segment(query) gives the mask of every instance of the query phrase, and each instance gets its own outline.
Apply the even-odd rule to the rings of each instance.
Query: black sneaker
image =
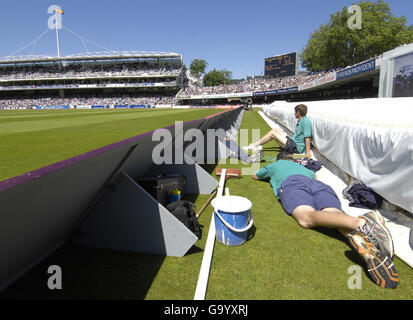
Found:
[[[370,279],[382,288],[396,288],[399,282],[399,278],[398,273],[392,261],[388,256],[384,256],[374,245],[364,233],[357,231],[352,231],[348,237],[350,244],[365,261],[367,265],[367,269]]]

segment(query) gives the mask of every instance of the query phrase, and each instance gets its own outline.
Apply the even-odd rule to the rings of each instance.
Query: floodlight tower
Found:
[[[61,59],[60,48],[59,29],[61,26],[61,19],[58,19],[58,14],[64,15],[64,11],[60,9],[56,8],[54,13],[55,15],[56,36],[57,46],[58,58],[59,64],[58,62],[59,68],[60,70],[61,68],[61,64],[60,57]],[[60,24],[59,22],[60,20]]]
[[[59,31],[58,15],[57,17],[58,12],[56,8],[55,12],[56,26],[56,35],[57,45],[57,49],[59,61],[60,61],[61,56],[60,53],[60,44],[59,37],[59,33],[58,29]]]

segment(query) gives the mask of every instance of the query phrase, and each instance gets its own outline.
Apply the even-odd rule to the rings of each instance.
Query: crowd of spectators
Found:
[[[59,68],[57,64],[21,66],[16,68],[8,67],[4,67],[0,68],[0,80],[26,80],[49,79],[63,79],[101,77],[106,77],[139,76],[139,77],[160,75],[158,76],[178,76],[182,70],[178,67],[172,66],[152,66],[146,63],[123,63],[118,65],[110,64],[76,64],[72,63],[67,65],[63,65]]]
[[[300,85],[326,76],[336,71],[335,69],[326,71],[314,73],[302,74],[295,76],[275,79],[255,78],[244,80],[236,84],[205,87],[189,87],[180,91],[179,96],[203,95],[222,94],[235,93],[252,92],[267,91],[280,89],[284,89]]]
[[[35,98],[37,97],[25,98],[0,98],[0,108],[9,108],[13,109],[24,108],[32,108],[38,106],[48,107],[53,106],[103,106],[126,105],[149,105],[153,107],[159,105],[171,105],[175,103],[175,95],[137,94],[136,95],[130,94],[120,94],[116,95],[99,96],[97,95],[77,96],[73,96],[64,98],[53,97]]]
[[[60,66],[55,63],[41,64],[35,64],[20,66],[0,66],[0,87],[5,86],[9,89],[15,88],[20,89],[24,88],[27,89],[39,88],[42,84],[27,84],[20,86],[12,82],[8,82],[13,86],[9,87],[7,81],[22,80],[91,78],[92,77],[101,78],[102,80],[96,83],[96,87],[100,88],[112,85],[112,81],[105,80],[105,77],[139,76],[144,78],[135,83],[126,83],[125,86],[150,86],[154,84],[176,85],[176,80],[163,82],[151,80],[151,78],[143,79],[147,76],[166,76],[177,77],[181,71],[180,67],[162,64],[158,65],[145,62],[111,63],[99,62],[101,63],[67,63]],[[48,107],[53,106],[103,106],[126,105],[171,105],[175,103],[175,96],[169,93],[147,93],[125,94],[121,93],[115,94],[86,94],[72,95],[62,98],[50,96],[46,97],[32,96],[27,97],[14,93],[8,93],[4,91],[5,95],[0,96],[0,108],[9,108],[13,109],[22,108],[32,108],[38,106]],[[47,83],[47,88],[59,88],[76,87],[79,85],[73,84],[60,84],[56,82],[56,84]]]
[[[138,82],[132,83],[128,82],[124,83],[120,83],[108,81],[101,81],[95,84],[52,84],[40,85],[8,86],[2,87],[0,81],[0,90],[7,89],[5,90],[22,89],[62,89],[86,87],[93,88],[118,87],[150,87],[155,85],[160,86],[176,86],[177,84],[176,80],[171,81],[163,82],[156,81],[150,82]]]
[[[188,87],[182,90],[178,93],[178,97],[182,97],[196,95],[201,95],[228,94],[232,93],[255,92],[267,91],[284,89],[301,85],[327,76],[338,71],[351,67],[350,65],[344,68],[331,69],[319,72],[309,72],[295,76],[275,79],[266,79],[262,77],[252,78],[248,80],[244,80],[236,84],[214,86],[202,87]],[[379,54],[371,58],[379,58],[383,55]]]
[[[284,89],[301,85],[330,75],[337,71],[345,68],[315,72],[310,72],[296,76],[273,79],[266,79],[262,77],[251,78],[235,84],[205,87],[188,87],[181,90],[176,96],[159,96],[155,94],[148,96],[144,94],[128,95],[121,94],[108,96],[75,96],[64,98],[51,97],[41,98],[0,97],[0,108],[13,108],[24,107],[29,108],[37,106],[61,106],[102,105],[106,106],[117,105],[170,105],[175,104],[176,98],[197,95],[229,94],[234,93],[257,92]],[[0,67],[0,88],[2,80],[24,79],[67,78],[97,77],[142,76],[160,75],[167,76],[177,76],[182,72],[180,68],[173,66],[156,66],[143,62],[130,62],[132,63],[107,64],[101,63],[97,64],[89,63],[85,64],[79,63],[72,63],[62,66],[41,64],[15,68],[7,67]],[[106,86],[112,82],[102,81],[98,86]]]

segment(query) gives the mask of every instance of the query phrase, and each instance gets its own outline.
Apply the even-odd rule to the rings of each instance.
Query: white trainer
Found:
[[[243,147],[243,150],[247,152],[249,151],[253,151],[254,153],[258,151],[261,151],[262,150],[262,146],[261,145],[257,146],[253,146],[252,142],[250,145]]]

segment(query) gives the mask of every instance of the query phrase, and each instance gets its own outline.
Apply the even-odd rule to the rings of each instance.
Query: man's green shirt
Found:
[[[305,138],[311,138],[312,136],[311,122],[310,121],[307,117],[303,117],[297,124],[294,135],[291,139],[296,143],[298,151],[298,152],[303,154],[306,153],[305,140]]]
[[[267,166],[262,168],[256,172],[256,176],[260,179],[266,179],[270,178],[270,183],[273,189],[274,194],[278,199],[278,194],[277,190],[281,185],[283,181],[292,175],[303,175],[308,177],[314,179],[315,175],[314,172],[295,162],[287,160],[279,160],[274,162]]]

